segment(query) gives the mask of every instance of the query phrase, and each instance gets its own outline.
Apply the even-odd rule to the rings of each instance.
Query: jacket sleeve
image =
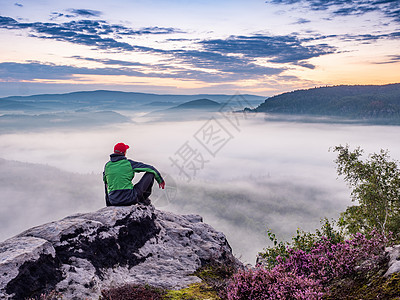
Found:
[[[103,176],[103,181],[106,185],[107,183],[107,181],[105,171],[107,163],[104,167]]]
[[[128,161],[130,162],[134,172],[148,172],[154,174],[156,180],[159,184],[163,182],[164,181],[159,171],[154,167],[150,165],[142,163],[143,162],[138,162],[130,160]]]

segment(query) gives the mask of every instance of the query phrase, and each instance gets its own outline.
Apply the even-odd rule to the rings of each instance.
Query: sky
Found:
[[[27,95],[43,93],[61,93],[82,90],[107,89],[125,91],[177,94],[218,93],[247,93],[268,96],[292,90],[317,86],[347,84],[384,84],[400,82],[400,0],[245,0],[221,0],[217,1],[203,0],[146,0],[84,1],[34,0],[0,0],[0,97],[15,95]]]

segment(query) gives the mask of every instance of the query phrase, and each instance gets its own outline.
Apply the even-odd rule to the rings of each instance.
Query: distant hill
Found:
[[[25,111],[33,109],[45,111],[75,110],[84,108],[94,110],[111,110],[134,109],[141,105],[151,103],[173,102],[179,104],[198,99],[208,99],[220,102],[227,102],[233,95],[215,94],[181,95],[144,93],[98,90],[96,91],[84,91],[61,94],[46,94],[27,96],[15,96],[0,98],[0,110],[16,110],[20,109]],[[241,95],[249,102],[257,105],[265,99],[265,97],[253,95]]]
[[[141,106],[146,107],[172,107],[177,105],[177,103],[175,102],[166,102],[160,101],[156,101],[154,102],[146,103]]]
[[[379,123],[400,124],[400,84],[392,84],[388,85],[340,86],[314,88],[306,90],[301,90],[280,94],[267,99],[253,111],[274,114],[307,115],[316,116],[329,116],[368,121]]]
[[[32,106],[21,102],[5,99],[1,99],[3,100],[0,100],[0,110],[6,111],[15,110],[33,110],[36,108]]]
[[[102,126],[112,124],[133,122],[130,118],[112,111],[97,111],[93,112],[79,111],[73,112],[66,112],[50,113],[29,115],[25,114],[8,114],[0,115],[0,133],[7,132],[12,132],[20,130],[24,130],[33,131],[46,129],[74,128]]]
[[[153,120],[164,121],[179,121],[198,120],[208,118],[210,117],[210,113],[216,113],[221,108],[222,104],[218,102],[206,98],[202,98],[186,102],[166,109],[162,109],[153,111],[147,114],[146,117]]]
[[[172,109],[176,110],[177,109],[208,109],[206,110],[213,109],[218,110],[221,106],[221,104],[215,101],[208,99],[198,99],[192,101],[186,102],[175,107],[171,108]]]

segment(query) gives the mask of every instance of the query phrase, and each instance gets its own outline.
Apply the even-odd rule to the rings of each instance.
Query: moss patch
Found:
[[[102,291],[102,300],[123,300],[138,299],[145,300],[147,299],[156,300],[219,300],[226,299],[226,287],[230,278],[238,270],[233,266],[225,265],[215,262],[198,269],[193,275],[202,279],[202,282],[193,284],[186,288],[178,290],[164,290],[145,285],[127,285],[120,287]]]
[[[164,299],[165,291],[161,289],[156,288],[146,285],[125,285],[120,287],[102,291],[100,299],[103,300],[139,300],[137,299],[146,300],[160,300]]]
[[[186,288],[179,290],[165,290],[145,285],[125,285],[120,287],[102,291],[101,300],[145,300],[221,300],[216,291],[214,291],[211,287],[204,283],[196,283],[198,284],[193,284]]]
[[[329,286],[330,291],[330,295],[325,297],[325,299],[333,300],[334,299],[342,299],[357,300],[362,298],[364,300],[380,299],[391,300],[400,300],[400,273],[396,273],[388,277],[383,277],[383,276],[387,269],[388,257],[382,257],[377,261],[377,265],[368,272],[364,271],[356,272],[353,276],[336,281]]]
[[[202,279],[202,281],[214,290],[221,299],[226,299],[226,289],[232,276],[238,271],[238,267],[233,264],[229,265],[229,264],[225,265],[214,262],[202,267],[196,271],[193,275],[194,275]]]
[[[382,277],[373,278],[371,281],[355,288],[351,295],[352,299],[359,299],[359,295],[363,295],[363,299],[400,299],[400,274],[396,273],[391,276],[386,278]]]
[[[186,288],[179,290],[172,290],[168,291],[164,297],[165,300],[219,300],[221,299],[218,295],[216,291],[214,291],[211,287],[204,283],[198,283],[190,285],[188,288]]]

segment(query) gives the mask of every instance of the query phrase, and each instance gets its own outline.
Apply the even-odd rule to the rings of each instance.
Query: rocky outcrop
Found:
[[[396,273],[400,272],[400,245],[396,245],[392,247],[388,247],[384,250],[388,253],[389,257],[389,261],[388,265],[389,267],[387,271],[384,276],[389,276],[395,273]]]
[[[32,228],[12,238],[0,243],[0,299],[22,299],[35,296],[55,290],[63,295],[65,299],[98,299],[102,289],[133,283],[144,284],[171,289],[178,289],[201,280],[192,274],[199,268],[211,262],[223,264],[241,265],[233,256],[229,245],[224,235],[203,222],[199,215],[180,215],[156,210],[151,206],[130,206],[128,207],[107,207],[92,213],[74,215],[61,220]]]

